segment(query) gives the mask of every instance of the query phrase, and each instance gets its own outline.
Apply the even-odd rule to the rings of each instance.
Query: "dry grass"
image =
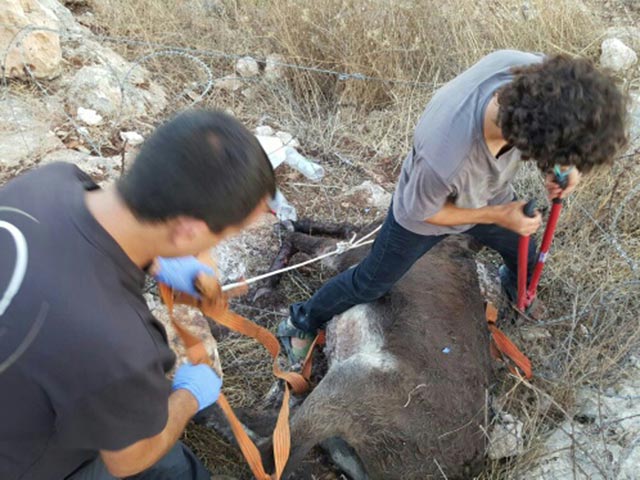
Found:
[[[327,220],[367,223],[382,213],[334,200],[346,189],[369,179],[392,189],[418,117],[434,90],[485,54],[500,47],[595,56],[605,25],[574,0],[532,0],[528,11],[523,11],[523,2],[514,0],[401,1],[365,0],[318,0],[312,3],[299,0],[207,0],[176,2],[168,0],[104,0],[94,2],[96,21],[109,35],[130,37],[158,43],[240,55],[250,54],[262,61],[270,53],[281,54],[285,62],[420,84],[350,79],[341,80],[334,75],[287,69],[286,79],[278,82],[252,81],[250,93],[210,92],[202,105],[228,109],[251,126],[265,124],[291,132],[299,138],[305,153],[318,159],[329,173],[320,185],[311,185],[297,173],[281,173],[280,179],[285,193],[302,215]],[[576,387],[592,384],[604,388],[619,377],[624,359],[638,344],[639,284],[628,262],[640,263],[639,167],[637,154],[620,160],[611,170],[588,177],[565,209],[540,293],[558,320],[544,325],[552,335],[548,340],[518,340],[535,363],[538,375],[534,390],[509,377],[496,390],[502,407],[525,421],[526,453],[510,462],[491,464],[484,478],[511,478],[527,469],[537,455],[542,434],[571,413]],[[220,344],[232,404],[249,406],[258,401],[270,382],[269,360],[253,343],[231,336]],[[203,82],[203,73],[190,59],[163,57],[145,63],[174,96],[172,110],[190,104],[182,93],[193,82]],[[201,429],[190,429],[186,437],[216,472],[247,475],[242,466],[234,470],[229,447]],[[319,281],[298,274],[288,277],[285,287],[291,301],[306,297]],[[198,54],[218,78],[233,73],[234,59]],[[531,169],[523,174],[517,187],[522,195],[541,195],[541,182]],[[131,60],[159,49],[155,48],[120,45],[119,50]],[[266,315],[261,321],[273,325],[278,315]],[[509,331],[517,339],[517,328]]]

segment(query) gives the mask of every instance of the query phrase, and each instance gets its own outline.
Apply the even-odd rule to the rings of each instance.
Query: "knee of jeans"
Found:
[[[369,286],[371,287],[359,288],[355,288],[354,292],[356,296],[361,303],[365,303],[373,301],[383,296],[388,290],[388,288],[377,286]]]

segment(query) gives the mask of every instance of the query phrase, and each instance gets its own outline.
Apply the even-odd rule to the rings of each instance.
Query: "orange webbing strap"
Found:
[[[527,379],[531,379],[533,375],[531,362],[496,325],[498,314],[496,307],[492,303],[487,303],[486,310],[486,318],[491,335],[491,340],[490,349],[492,357],[499,360],[505,361],[510,371],[516,375],[518,375],[516,367],[522,372]]]
[[[185,294],[175,293],[166,285],[160,284],[160,293],[169,311],[171,320],[187,349],[187,355],[192,363],[211,363],[202,343],[176,321],[172,313],[174,302],[199,307],[203,314],[230,329],[256,339],[269,351],[273,359],[273,372],[276,377],[285,380],[285,392],[273,435],[273,446],[276,471],[273,477],[266,473],[262,464],[260,453],[245,431],[241,423],[237,418],[227,400],[221,392],[218,403],[226,415],[237,442],[255,477],[260,480],[273,478],[280,479],[289,457],[290,447],[289,412],[290,386],[297,395],[308,390],[313,348],[324,338],[316,337],[303,365],[302,374],[282,371],[277,362],[280,351],[279,341],[270,331],[233,312],[228,309],[228,295],[222,293],[218,282],[212,277],[199,276],[197,283],[199,289],[203,294],[202,300],[198,300]]]

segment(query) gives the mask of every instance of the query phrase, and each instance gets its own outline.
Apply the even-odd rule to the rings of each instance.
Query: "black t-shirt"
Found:
[[[24,174],[0,188],[0,479],[63,479],[85,462],[95,458],[99,449],[116,450],[161,432],[167,421],[170,384],[165,375],[175,361],[163,327],[151,314],[142,296],[144,272],[136,266],[89,212],[84,201],[85,190],[98,188],[87,175],[73,165],[58,163]]]

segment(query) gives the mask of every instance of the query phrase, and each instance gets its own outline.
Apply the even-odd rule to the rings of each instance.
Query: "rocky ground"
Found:
[[[276,54],[257,61],[250,57],[237,60],[235,73],[214,79],[204,64],[200,81],[186,81],[180,90],[168,90],[153,68],[142,66],[148,59],[131,62],[115,51],[113,41],[103,38],[86,2],[66,2],[74,12],[55,0],[5,0],[0,7],[0,47],[4,60],[4,75],[0,93],[0,185],[26,170],[55,161],[75,162],[102,185],[115,181],[135,156],[136,149],[159,121],[178,107],[196,105],[210,89],[220,92],[241,92],[248,103],[258,91],[252,85],[262,81],[281,82],[283,74]],[[497,462],[512,462],[527,449],[532,460],[513,470],[513,477],[525,479],[635,479],[640,461],[640,356],[635,345],[633,353],[619,360],[623,375],[605,388],[577,386],[571,412],[560,408],[555,428],[547,428],[545,438],[537,439],[535,456],[530,453],[532,441],[524,429],[526,419],[520,418],[499,397],[494,403],[497,419],[490,433],[489,457]],[[310,177],[307,168],[318,174],[313,164],[301,164],[279,157],[283,148],[292,148],[322,158],[321,152],[314,152],[288,134],[270,128],[269,120],[250,126],[259,135],[282,143],[271,152],[281,181],[291,191],[305,191],[304,203],[293,205],[305,213],[320,209],[333,220],[339,219],[328,204],[339,204],[363,223],[382,217],[388,205],[396,173],[393,169],[350,168],[348,157],[335,163],[318,161],[326,169],[348,168],[349,181],[335,186],[331,171],[324,178]],[[632,151],[640,146],[640,106],[634,74],[640,51],[640,28],[631,22],[639,18],[637,1],[608,2],[601,11],[611,26],[602,40],[600,63],[619,72],[632,91]],[[275,217],[268,217],[249,231],[217,248],[216,254],[224,281],[265,272],[281,243]],[[205,340],[212,353],[216,347],[206,319],[192,312],[179,314]],[[232,337],[225,344],[237,353],[221,352],[223,363],[231,364],[229,378],[242,384],[235,367],[247,365],[233,359],[248,347]],[[519,332],[523,341],[543,342],[550,334],[546,325],[527,325]],[[168,325],[166,314],[151,287],[147,296],[151,309]],[[245,314],[254,313],[259,320],[266,310],[244,299],[237,305]],[[495,282],[495,267],[481,266],[488,291]],[[533,385],[532,389],[541,404],[550,405],[555,401]],[[264,318],[270,327],[284,313],[274,308]],[[232,400],[248,406],[256,400],[238,392]],[[311,288],[302,282],[296,295],[310,294]],[[162,56],[165,50],[159,47],[149,55]],[[180,352],[173,330],[168,326],[173,343]],[[282,308],[291,297],[276,306]]]

